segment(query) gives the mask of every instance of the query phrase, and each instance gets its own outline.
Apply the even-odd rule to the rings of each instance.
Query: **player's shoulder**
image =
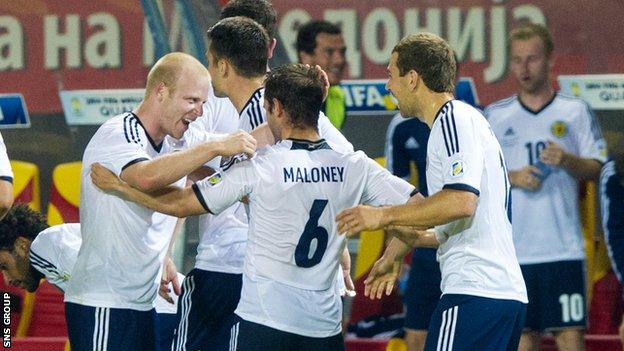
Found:
[[[495,118],[501,115],[501,112],[511,109],[518,103],[518,96],[514,94],[512,96],[496,101],[485,107],[484,114],[488,119]]]
[[[574,110],[579,110],[585,112],[591,113],[591,108],[589,104],[584,100],[578,97],[559,92],[557,92],[555,98],[556,103],[557,102],[557,109]]]

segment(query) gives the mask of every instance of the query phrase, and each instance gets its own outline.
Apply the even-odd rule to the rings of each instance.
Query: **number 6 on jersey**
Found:
[[[313,202],[309,217],[295,250],[295,262],[298,267],[309,268],[319,264],[327,248],[328,240],[328,233],[326,229],[318,225],[319,219],[328,203],[328,200],[321,200],[317,199]],[[314,239],[318,240],[317,241],[314,251],[310,258],[310,250]]]

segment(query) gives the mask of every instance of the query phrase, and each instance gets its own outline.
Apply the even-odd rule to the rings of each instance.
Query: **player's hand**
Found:
[[[353,297],[356,295],[355,286],[351,276],[351,259],[347,248],[345,248],[341,257],[341,267],[343,279],[345,287],[344,286],[344,291],[341,291],[341,296]]]
[[[560,145],[548,140],[546,148],[543,149],[540,154],[540,160],[545,164],[558,167],[562,167],[567,157],[567,154]]]
[[[224,138],[217,141],[217,150],[219,155],[227,157],[243,153],[250,157],[255,153],[257,143],[255,139],[248,133],[241,130],[232,134],[231,134]]]
[[[541,180],[535,175],[542,175],[541,171],[535,166],[529,165],[517,171],[510,171],[509,174],[510,181],[512,185],[526,190],[533,191],[537,190],[541,185]]]
[[[93,184],[105,192],[110,193],[116,192],[120,187],[124,184],[122,180],[118,178],[116,174],[111,171],[98,163],[91,164],[91,170],[90,174]]]
[[[395,286],[397,280],[401,274],[402,262],[388,259],[386,256],[382,256],[379,260],[376,261],[364,282],[365,286],[364,295],[372,299],[380,299],[384,295],[390,295]]]
[[[383,227],[383,209],[379,207],[374,207],[363,205],[358,205],[358,206],[341,211],[336,218],[338,225],[338,232],[348,236],[352,236],[364,230],[375,230]]]
[[[173,298],[170,296],[171,290],[168,285],[171,283],[174,293],[179,296],[181,293],[180,281],[179,283],[177,272],[177,268],[171,259],[168,255],[164,257],[163,268],[159,290],[159,295],[165,299],[169,303],[173,304],[174,302]]]

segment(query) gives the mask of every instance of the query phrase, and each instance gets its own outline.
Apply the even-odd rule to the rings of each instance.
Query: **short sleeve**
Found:
[[[319,112],[318,127],[320,137],[326,140],[333,150],[343,153],[353,152],[354,149],[353,146],[336,127],[332,124],[327,116],[323,112]]]
[[[13,183],[13,177],[14,177],[7,152],[6,146],[3,139],[0,133],[0,179]]]
[[[375,206],[396,205],[406,203],[415,188],[410,184],[404,180],[391,174],[389,171],[383,168],[374,161],[367,157],[363,156],[365,165],[366,182],[362,199],[362,203]]]
[[[576,135],[578,146],[579,156],[583,158],[595,159],[604,164],[607,160],[607,152],[606,143],[604,139],[599,125],[591,108],[587,103],[583,102],[583,106],[584,108],[580,115],[580,119],[578,125],[578,132]]]
[[[442,179],[443,189],[450,189],[468,191],[473,193],[478,196],[480,192],[481,177],[483,172],[484,162],[483,157],[484,151],[475,126],[469,115],[460,116],[456,116],[451,109],[447,114],[440,116],[439,126],[431,137],[435,145],[434,149],[435,155],[441,166]]]
[[[220,171],[207,178],[195,183],[192,187],[199,201],[206,211],[217,214],[225,210],[233,204],[252,192],[258,178],[255,169],[255,160],[251,160],[238,163],[234,165],[227,171]]]

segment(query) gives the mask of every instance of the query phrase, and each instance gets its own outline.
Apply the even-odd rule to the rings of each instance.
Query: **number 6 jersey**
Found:
[[[250,228],[246,251],[241,299],[236,312],[243,319],[284,331],[312,337],[332,336],[340,332],[341,303],[334,286],[340,258],[346,238],[338,233],[335,216],[342,210],[362,203],[376,206],[401,204],[406,202],[413,187],[401,179],[393,176],[361,152],[343,153],[332,150],[324,140],[313,142],[298,140],[286,140],[262,150],[251,160],[237,164],[224,173],[219,173],[193,186],[200,203],[210,212],[218,213],[245,196],[250,200]]]

